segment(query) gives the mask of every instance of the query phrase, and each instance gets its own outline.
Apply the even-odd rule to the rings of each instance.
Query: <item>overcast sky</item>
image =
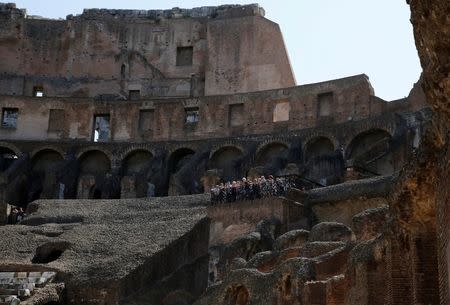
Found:
[[[368,75],[377,95],[382,98],[391,100],[407,96],[414,83],[419,79],[421,69],[413,37],[412,27],[409,20],[410,12],[405,0],[259,0],[258,3],[265,9],[267,18],[278,23],[282,30],[296,79],[299,85],[364,73]],[[194,7],[234,3],[241,4],[253,3],[257,1],[228,0],[222,1],[204,0],[200,1],[186,0],[130,0],[126,1],[110,0],[79,0],[75,1],[53,0],[16,0],[18,8],[27,8],[28,14],[54,18],[63,18],[70,14],[80,14],[84,8],[168,9],[174,7],[190,8]]]

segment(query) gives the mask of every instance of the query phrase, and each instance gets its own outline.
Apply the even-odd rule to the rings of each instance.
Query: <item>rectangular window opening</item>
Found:
[[[13,129],[17,128],[18,110],[18,108],[3,108],[2,111],[2,128],[9,128]]]
[[[141,97],[140,90],[129,90],[129,100],[139,100]]]
[[[331,115],[332,113],[332,107],[334,107],[333,102],[333,92],[329,92],[327,93],[319,94],[318,97],[318,116],[321,117],[326,117]]]
[[[42,86],[35,86],[33,89],[33,96],[36,97],[43,97],[44,95],[44,91]]]
[[[177,47],[176,62],[176,66],[191,66],[193,62],[193,47],[191,46],[187,47]]]
[[[109,114],[104,114],[100,115],[95,115],[94,118],[94,122],[93,141],[96,142],[108,142],[110,137],[110,118]]]
[[[65,118],[65,111],[62,109],[50,109],[49,116],[48,131],[57,132],[62,131],[64,126]]]
[[[276,102],[273,112],[273,122],[277,122],[288,121],[289,119],[290,109],[290,105],[289,101],[280,101]]]
[[[186,108],[185,111],[185,123],[188,124],[193,124],[198,122],[199,120],[199,108],[197,107],[195,108]]]
[[[154,119],[154,111],[152,110],[140,110],[139,113],[139,131],[143,132],[150,131],[152,130],[152,126]]]
[[[244,125],[244,104],[231,104],[233,105],[229,105],[229,126],[233,127],[237,126],[241,126]]]

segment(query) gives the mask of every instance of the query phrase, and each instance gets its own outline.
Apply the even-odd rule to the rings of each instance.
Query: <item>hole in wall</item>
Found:
[[[52,243],[47,243],[39,246],[36,250],[35,254],[32,260],[33,265],[34,264],[46,264],[56,260],[59,259],[64,252],[68,248],[70,244],[67,242],[50,242]]]

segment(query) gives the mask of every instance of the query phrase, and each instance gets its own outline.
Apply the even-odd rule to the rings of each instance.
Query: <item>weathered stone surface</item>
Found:
[[[132,295],[138,299],[141,290],[153,296],[154,304],[172,290],[184,289],[197,296],[206,288],[208,267],[208,240],[209,224],[206,219],[205,203],[208,196],[196,196],[159,198],[143,200],[131,199],[102,201],[96,200],[37,201],[33,203],[35,212],[30,215],[22,225],[0,227],[1,234],[9,236],[9,246],[0,248],[1,261],[0,270],[57,270],[66,287],[67,304],[93,304],[97,302],[108,302]]]
[[[352,230],[348,227],[340,223],[327,222],[323,222],[314,226],[311,230],[309,236],[309,241],[349,241],[353,239],[354,237]]]
[[[310,231],[302,230],[294,230],[286,233],[277,238],[274,245],[274,250],[281,250],[293,247],[297,247],[301,246],[308,240],[309,232]]]
[[[387,206],[367,210],[352,217],[352,221],[353,223],[352,227],[357,239],[360,240],[367,240],[375,238],[382,233],[387,224],[389,207]]]
[[[381,304],[450,304],[449,165],[449,6],[446,0],[410,0],[413,27],[424,74],[406,99],[387,103],[375,96],[366,76],[362,75],[310,85],[252,93],[248,91],[282,87],[293,82],[284,48],[246,48],[249,42],[238,38],[259,33],[264,37],[253,45],[265,45],[266,38],[283,47],[278,26],[261,17],[265,14],[258,5],[210,7],[159,11],[119,10],[89,10],[60,22],[31,17],[11,4],[0,4],[0,19],[4,30],[0,35],[1,68],[0,87],[2,106],[20,109],[17,128],[0,130],[2,156],[14,154],[18,160],[0,174],[0,200],[24,205],[37,198],[75,198],[77,185],[82,185],[78,197],[114,198],[120,196],[120,181],[131,168],[148,168],[144,173],[132,173],[130,182],[122,185],[124,197],[145,194],[148,181],[157,187],[157,195],[197,193],[206,171],[223,172],[231,163],[240,165],[229,169],[235,177],[258,173],[297,173],[311,179],[312,187],[379,174],[387,166],[398,175],[346,183],[305,192],[290,192],[289,199],[265,204],[255,199],[252,206],[217,208],[216,228],[209,231],[204,208],[195,204],[206,204],[209,196],[183,197],[150,200],[41,202],[29,206],[30,217],[17,226],[0,227],[0,235],[7,237],[7,247],[0,247],[1,269],[19,271],[18,278],[23,279],[31,272],[55,270],[66,288],[60,284],[29,299],[34,305],[65,301],[69,304],[190,304],[203,292],[208,276],[208,232],[216,233],[214,253],[219,264],[221,282],[210,287],[195,304],[275,304],[279,305],[338,304],[358,305]],[[110,113],[111,143],[85,144],[93,138],[92,115]],[[186,46],[194,44],[192,66],[174,66],[178,46]],[[374,129],[384,131],[359,142],[369,148],[357,155],[359,137]],[[198,109],[199,122],[186,126],[186,110]],[[307,241],[299,232],[284,232],[301,225],[308,229],[314,223]],[[432,119],[424,108],[422,86],[434,111]],[[102,153],[103,157],[83,162],[89,150]],[[134,163],[138,158],[131,152],[144,150],[149,157]],[[44,169],[50,163],[60,168],[41,174],[34,167]],[[44,98],[29,97],[44,85]],[[79,48],[80,40],[88,42],[89,55]],[[250,49],[239,56],[241,63],[233,56],[235,49]],[[338,111],[330,112],[323,106],[331,100]],[[207,97],[203,95],[231,92],[247,93]],[[146,100],[124,101],[137,93]],[[331,153],[326,156],[315,155],[324,147]],[[153,28],[152,40],[135,33],[149,33]],[[44,49],[57,65],[48,64]],[[354,166],[345,178],[344,166]],[[169,30],[177,39],[166,40]],[[242,114],[234,117],[231,105]],[[349,151],[333,152],[342,145]],[[275,63],[276,68],[267,68],[266,62]],[[277,219],[260,222],[269,215]],[[184,98],[147,98],[177,96]],[[340,173],[329,178],[330,171]],[[47,42],[56,47],[49,51]],[[21,294],[31,287],[21,287]]]

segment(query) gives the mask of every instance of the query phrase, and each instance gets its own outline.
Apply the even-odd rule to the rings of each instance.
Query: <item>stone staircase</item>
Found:
[[[312,227],[310,231],[301,229],[289,231],[276,239],[272,250],[257,253],[247,260],[239,256],[229,259],[224,277],[209,288],[207,293],[194,304],[199,305],[206,305],[218,300],[241,299],[243,294],[252,295],[253,304],[328,305],[344,304],[348,282],[346,277],[347,263],[350,253],[356,244],[355,235],[349,227],[343,224],[334,222],[322,222]],[[269,299],[277,299],[277,302],[267,302]],[[239,290],[233,291],[235,287],[245,287]],[[228,304],[242,304],[232,302]]]
[[[292,189],[284,200],[288,203],[289,209],[285,211],[283,226],[285,234],[277,236],[269,250],[261,245],[262,237],[255,232],[239,237],[226,246],[218,260],[219,275],[202,296],[193,305],[225,304],[238,305],[248,304],[301,305],[347,305],[347,298],[362,295],[364,291],[350,289],[356,280],[366,286],[367,272],[372,272],[374,252],[379,241],[379,234],[387,220],[387,206],[366,209],[353,215],[350,222],[346,224],[335,221],[320,221],[310,208],[310,201],[315,199],[314,195],[308,195],[300,190]],[[358,185],[351,184],[346,192],[358,199]],[[331,202],[342,200],[341,196],[329,194],[334,192],[330,190],[324,195]],[[359,278],[359,273],[366,277]],[[235,245],[241,245],[237,250]],[[365,191],[360,188],[359,192]]]
[[[56,275],[56,272],[0,272],[0,305],[17,305],[21,302],[31,297],[38,289],[45,287],[48,283],[52,282]]]

